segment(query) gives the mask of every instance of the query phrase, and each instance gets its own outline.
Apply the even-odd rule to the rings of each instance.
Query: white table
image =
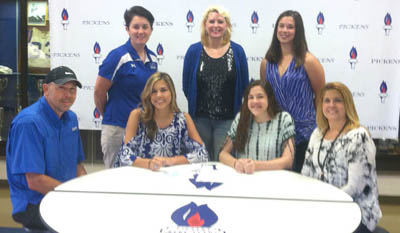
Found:
[[[42,218],[50,227],[59,232],[183,232],[224,232],[228,233],[261,232],[344,232],[353,232],[361,221],[360,209],[350,196],[334,186],[288,171],[271,171],[257,172],[251,175],[239,174],[231,168],[219,163],[208,163],[177,166],[162,169],[158,172],[132,167],[125,167],[101,171],[66,182],[45,196],[40,205],[40,211]],[[210,181],[210,184],[223,183],[210,190],[205,187],[197,188],[190,180],[197,176],[196,181]]]

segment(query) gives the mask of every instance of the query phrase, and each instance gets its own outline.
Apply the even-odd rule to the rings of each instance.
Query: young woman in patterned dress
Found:
[[[141,106],[131,112],[126,128],[124,142],[116,157],[114,167],[130,165],[150,169],[154,171],[158,170],[162,167],[188,163],[201,162],[206,162],[209,158],[204,144],[201,139],[189,114],[182,112],[177,108],[175,87],[171,78],[167,73],[157,72],[150,77],[146,84],[141,96]]]

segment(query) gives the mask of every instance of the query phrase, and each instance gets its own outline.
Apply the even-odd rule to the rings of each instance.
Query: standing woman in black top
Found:
[[[197,129],[208,150],[210,161],[216,161],[220,149],[234,117],[240,109],[243,94],[244,90],[248,84],[248,67],[245,53],[242,47],[238,44],[230,40],[232,29],[230,18],[227,12],[219,7],[211,7],[206,10],[202,20],[201,29],[201,41],[191,45],[187,51],[184,59],[183,80],[183,90],[188,101],[189,113],[192,117],[195,123]]]

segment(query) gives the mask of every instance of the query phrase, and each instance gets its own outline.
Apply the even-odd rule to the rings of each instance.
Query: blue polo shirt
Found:
[[[49,105],[43,96],[37,102],[21,111],[14,119],[11,124],[7,143],[6,156],[7,176],[10,188],[10,196],[13,208],[12,214],[24,211],[28,203],[39,204],[43,197],[41,193],[29,189],[24,173],[31,173],[44,174],[53,178],[61,182],[64,182],[76,177],[77,169],[77,164],[84,160],[84,155],[78,125],[77,116],[71,111],[66,111],[60,119]]]
[[[140,104],[140,96],[149,77],[156,72],[158,67],[156,55],[146,47],[147,58],[145,64],[140,58],[136,51],[128,40],[125,44],[111,51],[100,66],[98,75],[112,81],[112,85],[108,92],[108,100],[106,104],[102,122],[104,124],[119,126],[125,129],[130,112]]]

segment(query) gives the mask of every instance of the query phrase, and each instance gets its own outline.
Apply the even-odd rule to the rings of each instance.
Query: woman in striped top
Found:
[[[286,112],[281,111],[275,99],[271,85],[266,80],[258,80],[250,83],[245,92],[244,97],[244,101],[241,107],[241,111],[236,116],[229,131],[223,148],[219,155],[220,162],[232,167],[238,172],[251,174],[255,171],[262,170],[287,169],[291,169],[294,155],[294,142],[295,132],[294,123],[290,115]]]
[[[311,133],[316,126],[315,117],[315,105],[314,100],[325,83],[324,72],[322,66],[317,59],[308,50],[304,31],[304,27],[301,16],[298,12],[289,10],[282,13],[277,19],[271,44],[260,66],[260,78],[268,80],[273,88],[277,101],[283,110],[289,112],[294,119],[296,130],[296,151],[293,169],[297,172],[300,172],[304,161],[304,156]]]

